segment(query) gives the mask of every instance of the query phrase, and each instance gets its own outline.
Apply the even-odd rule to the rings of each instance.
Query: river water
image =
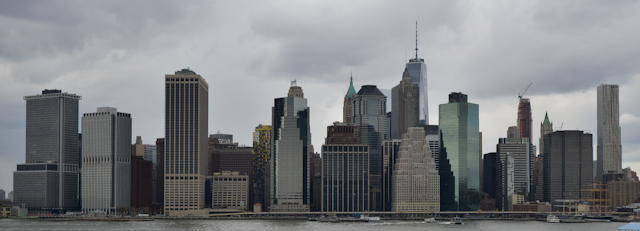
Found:
[[[444,230],[451,231],[473,230],[478,231],[499,231],[506,230],[529,231],[559,230],[566,231],[615,231],[626,223],[613,222],[609,223],[549,223],[538,221],[467,221],[462,225],[444,225],[436,223],[426,223],[418,221],[386,221],[371,223],[326,223],[297,220],[160,220],[140,222],[99,222],[77,221],[49,221],[34,219],[0,219],[0,230],[120,230],[204,230],[245,231],[252,230],[303,231],[307,230],[340,231],[357,231],[361,230],[372,231],[440,231]]]

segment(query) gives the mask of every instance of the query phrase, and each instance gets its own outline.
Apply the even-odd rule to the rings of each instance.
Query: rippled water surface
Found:
[[[426,231],[454,230],[497,231],[503,230],[536,231],[551,230],[574,231],[592,230],[596,231],[615,231],[627,223],[580,223],[576,224],[560,223],[549,223],[538,221],[465,221],[465,225],[444,225],[436,223],[427,223],[415,221],[384,221],[376,223],[324,223],[295,220],[159,220],[143,222],[96,222],[74,221],[40,221],[36,219],[0,219],[0,230],[131,230],[223,230],[227,231],[240,230],[289,230],[294,231],[305,230],[354,231],[358,230],[377,231],[392,231],[415,230]]]

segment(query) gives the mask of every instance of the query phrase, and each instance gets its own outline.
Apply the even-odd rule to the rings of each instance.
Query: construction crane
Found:
[[[532,84],[531,82],[524,90],[521,95],[519,92],[518,94],[518,98],[520,98],[521,100],[522,97],[528,89]]]

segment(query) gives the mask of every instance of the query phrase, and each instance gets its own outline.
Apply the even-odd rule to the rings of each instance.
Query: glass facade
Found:
[[[426,78],[427,68],[425,62],[424,64],[424,59],[420,59],[416,58],[417,59],[412,59],[406,64],[406,68],[408,69],[411,79],[414,82],[419,83],[420,87],[420,97],[419,95],[420,101],[420,124],[429,124],[428,111],[428,105],[427,82],[427,76]]]
[[[464,100],[451,100],[451,95],[449,104],[443,104],[439,105],[440,150],[440,166],[439,170],[441,178],[441,211],[477,211],[479,208],[480,184],[479,159],[479,124],[478,105],[466,102],[466,96],[464,95]]]

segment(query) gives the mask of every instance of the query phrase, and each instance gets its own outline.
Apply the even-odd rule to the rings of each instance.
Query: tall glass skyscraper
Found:
[[[479,209],[480,189],[479,136],[479,108],[477,104],[467,103],[467,95],[460,93],[451,93],[449,96],[449,103],[439,105],[440,156],[439,163],[440,182],[441,186],[440,199],[442,211],[476,211]]]
[[[428,111],[428,104],[427,81],[427,67],[423,59],[418,57],[417,50],[417,44],[416,46],[416,57],[409,60],[409,61],[406,65],[406,69],[408,70],[410,77],[412,81],[419,84],[420,92],[419,90],[420,96],[419,95],[420,101],[420,124],[424,125],[429,124]]]

